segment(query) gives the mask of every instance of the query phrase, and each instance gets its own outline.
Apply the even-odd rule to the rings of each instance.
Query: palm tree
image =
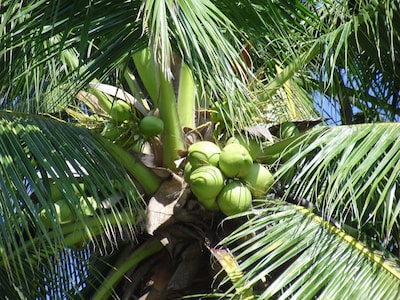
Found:
[[[3,1],[1,5],[0,73],[1,99],[0,148],[1,170],[0,293],[7,298],[109,298],[174,299],[187,295],[196,298],[349,298],[394,299],[400,294],[399,241],[399,126],[398,83],[399,10],[393,1],[291,2],[261,1],[154,1],[72,1]],[[232,136],[241,136],[247,148],[256,143],[256,162],[267,166],[275,176],[275,185],[261,199],[253,199],[252,208],[229,217],[218,211],[210,211],[197,201],[183,178],[188,146],[202,140],[210,140],[223,147]],[[143,119],[151,120],[149,126],[143,125]],[[328,125],[336,119],[340,126]]]

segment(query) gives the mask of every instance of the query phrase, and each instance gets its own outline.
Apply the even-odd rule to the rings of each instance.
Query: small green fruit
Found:
[[[285,122],[281,124],[280,129],[280,135],[281,139],[286,139],[294,136],[300,133],[300,132],[295,123],[291,122]]]
[[[98,205],[94,197],[88,197],[86,198],[83,196],[80,198],[81,208],[83,212],[86,216],[92,216],[94,215],[94,211],[98,208]]]
[[[238,135],[230,138],[228,140],[226,144],[227,145],[234,143],[236,143],[240,144],[246,148],[249,152],[253,160],[254,160],[260,155],[262,151],[260,146],[256,140],[252,139],[245,139],[247,138],[242,136]]]
[[[250,190],[242,183],[238,181],[232,181],[225,186],[220,193],[217,198],[217,202],[220,209],[225,215],[230,216],[243,212],[247,211],[251,206],[252,200],[252,196]]]
[[[111,110],[110,111],[110,115],[112,119],[113,120],[119,123],[122,122],[129,120],[131,113],[131,106],[126,102],[122,100],[116,100],[112,102]]]
[[[189,179],[192,172],[194,170],[193,167],[189,161],[187,161],[184,169],[184,180],[187,182],[189,182]]]
[[[267,168],[260,164],[254,163],[251,167],[249,172],[246,177],[243,178],[243,180],[246,184],[252,193],[253,197],[259,197],[263,196],[274,183],[274,177]]]
[[[54,202],[58,218],[59,223],[62,224],[69,223],[74,221],[74,218],[71,211],[69,206],[68,205],[67,200],[60,200],[56,202]]]
[[[205,165],[207,166],[202,166],[198,168],[192,172],[189,178],[189,184],[191,189],[193,193],[199,200],[203,199],[207,199],[214,198],[218,195],[224,186],[224,177],[220,169],[216,167],[209,165]]]
[[[65,224],[70,223],[74,221],[74,218],[67,202],[68,201],[63,199],[55,202],[54,205],[55,210],[56,214],[53,219],[53,217],[50,212],[47,211],[43,209],[43,210],[39,212],[39,216],[43,222],[46,226],[51,227],[53,223],[54,222],[61,224]]]
[[[188,159],[192,166],[196,168],[203,165],[207,165],[218,166],[219,159],[221,151],[218,145],[208,141],[200,141],[189,146],[188,151]]]
[[[164,125],[163,121],[159,118],[154,116],[146,116],[140,121],[139,128],[143,135],[150,137],[153,137],[161,133],[164,129]]]
[[[50,181],[50,192],[51,198],[54,202],[58,200],[63,199],[63,193],[59,187],[58,187],[54,181]]]
[[[219,166],[222,171],[227,177],[232,178],[241,178],[247,175],[253,163],[253,159],[247,149],[243,146],[237,143],[233,143],[225,146],[222,151],[220,157],[219,162]]]

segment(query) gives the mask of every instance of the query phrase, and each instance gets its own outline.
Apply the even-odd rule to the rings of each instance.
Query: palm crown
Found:
[[[52,1],[4,1],[1,5],[1,75],[0,172],[0,221],[1,294],[19,298],[62,297],[103,299],[141,296],[147,299],[173,299],[188,295],[194,297],[295,298],[396,298],[399,293],[399,167],[400,139],[398,88],[399,10],[393,1],[347,1],[335,3],[316,1],[275,2],[271,1],[153,1],[78,2]],[[254,197],[250,208],[228,217],[194,196],[184,177],[189,146],[203,140],[211,141],[223,148],[231,137],[240,138],[245,146],[254,150],[254,161],[274,173],[274,184],[265,195]]]

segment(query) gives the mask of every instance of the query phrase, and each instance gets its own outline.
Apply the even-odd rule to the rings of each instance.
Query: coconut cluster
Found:
[[[218,145],[208,141],[200,141],[190,146],[188,150],[188,157],[184,172],[184,179],[188,182],[193,193],[206,209],[213,211],[221,210],[225,215],[230,216],[247,210],[251,207],[252,199],[265,195],[274,182],[274,178],[267,168],[260,164],[253,161],[254,157],[250,154],[249,150],[242,144],[238,142],[230,142],[221,149]]]

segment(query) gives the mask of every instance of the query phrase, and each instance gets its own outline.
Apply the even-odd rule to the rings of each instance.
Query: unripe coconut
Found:
[[[154,116],[145,116],[140,122],[139,126],[139,130],[141,131],[143,135],[150,137],[153,137],[161,133],[164,129],[164,125],[163,121],[159,118]]]
[[[56,183],[54,181],[50,181],[50,192],[51,198],[54,202],[58,200],[63,199],[64,196],[63,193]]]
[[[239,213],[247,211],[251,206],[252,200],[252,196],[250,190],[242,182],[236,181],[232,181],[225,186],[220,193],[217,198],[217,203],[220,209],[225,215],[230,216]]]
[[[110,112],[110,115],[113,120],[117,122],[123,122],[129,120],[131,113],[131,106],[126,102],[122,100],[114,100],[112,104]]]
[[[187,182],[189,182],[189,179],[191,174],[194,169],[190,162],[188,161],[187,160],[184,170],[184,180]]]
[[[196,168],[202,165],[207,165],[218,166],[219,159],[221,151],[219,146],[209,141],[200,141],[189,146],[188,151],[188,159],[192,166]]]
[[[252,193],[253,197],[259,197],[264,195],[272,185],[274,182],[274,177],[267,168],[260,164],[254,163],[251,167],[249,172],[246,177],[243,178],[243,180],[246,184]]]
[[[232,178],[241,178],[247,175],[253,163],[252,157],[248,151],[245,147],[237,143],[233,143],[225,146],[222,151],[220,157],[219,162],[219,166],[222,171],[227,177]]]
[[[300,132],[295,123],[291,122],[285,122],[281,124],[280,129],[280,135],[281,139],[284,139],[292,137],[300,133]]]
[[[199,201],[204,207],[205,208],[210,211],[219,211],[219,207],[216,198],[210,198],[208,199],[199,199]]]
[[[81,208],[84,215],[89,216],[94,216],[94,212],[98,207],[98,205],[94,197],[86,197],[86,199],[84,196],[80,197]]]
[[[55,211],[56,213],[54,221],[60,224],[65,224],[73,222],[74,220],[70,207],[68,205],[67,200],[62,199],[55,202],[54,205]],[[52,225],[52,217],[51,213],[43,209],[43,210],[39,212],[39,216],[42,220],[45,225],[49,227],[53,226]]]
[[[224,186],[224,177],[220,169],[216,167],[209,165],[205,165],[207,166],[202,166],[198,168],[192,172],[189,178],[189,184],[191,189],[193,193],[199,200],[203,199],[207,199],[214,198],[218,195]]]
[[[246,148],[249,152],[253,160],[257,158],[261,153],[261,148],[257,141],[254,139],[245,139],[247,138],[239,135],[236,136],[234,136],[228,139],[226,145],[234,143],[236,143],[240,144]]]

